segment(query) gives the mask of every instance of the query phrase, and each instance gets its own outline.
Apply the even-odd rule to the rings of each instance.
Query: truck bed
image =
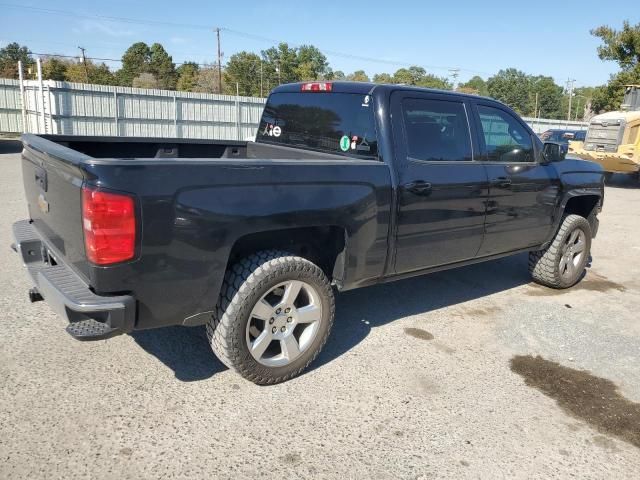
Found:
[[[200,159],[230,158],[245,159],[325,159],[333,157],[337,159],[343,159],[343,157],[315,151],[270,144],[241,141],[225,141],[215,140],[130,137],[71,136],[59,135],[24,135],[27,143],[35,145],[38,138],[46,140],[94,158],[133,159],[137,158]]]

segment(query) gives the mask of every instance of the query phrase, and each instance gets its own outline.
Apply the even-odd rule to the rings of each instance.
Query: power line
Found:
[[[134,24],[138,24],[156,26],[167,26],[211,31],[211,26],[199,24],[169,22],[138,19],[126,17],[91,14],[84,14],[63,10],[29,6],[7,3],[0,3],[0,6],[23,9],[54,15],[58,15],[89,19],[95,19]],[[410,63],[365,56],[319,48],[321,52],[327,55],[349,59],[389,65],[401,67],[407,67],[412,66]],[[262,42],[275,43],[287,43],[294,48],[302,45],[271,38],[262,36],[224,27],[215,27],[213,31],[224,31],[230,34],[244,38]],[[449,66],[442,66],[421,64],[421,66],[426,69],[447,71],[454,68],[464,72],[486,75],[492,75],[492,73],[475,70]]]
[[[76,59],[79,57],[72,55],[65,55],[53,53],[41,53],[30,51],[27,54],[44,57],[48,57],[71,58]],[[104,61],[113,62],[117,62],[122,63],[122,59],[105,58],[97,57],[82,56],[81,58],[88,60],[106,62]],[[185,61],[183,62],[171,62],[176,65],[193,64],[197,65],[201,67],[211,67],[213,64],[206,64],[198,63],[190,61]]]
[[[410,63],[371,57],[336,51],[321,48],[317,48],[323,53],[331,56],[370,62],[373,63],[384,64],[401,67],[409,67],[415,65]],[[239,31],[228,28],[220,28],[228,33],[241,37],[262,42],[275,43],[286,43],[293,48],[302,46],[302,44],[291,43],[276,39]],[[492,73],[449,66],[444,66],[420,64],[421,67],[434,70],[444,70],[448,71],[452,69],[469,73],[474,73],[486,75],[492,75]]]
[[[135,24],[141,24],[153,26],[169,26],[183,28],[210,30],[212,27],[203,25],[182,23],[160,21],[136,19],[125,17],[101,15],[95,14],[83,14],[70,11],[22,5],[7,3],[0,3],[0,6],[23,9],[54,15],[66,16],[78,18],[91,19],[96,19]]]

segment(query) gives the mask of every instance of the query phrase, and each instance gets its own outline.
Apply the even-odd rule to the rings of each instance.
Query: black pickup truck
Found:
[[[134,330],[174,325],[206,325],[211,346],[220,360],[249,380],[262,384],[284,381],[301,373],[320,352],[334,322],[334,291],[341,291],[488,260],[521,252],[530,252],[529,268],[534,280],[551,288],[567,288],[579,281],[590,257],[591,240],[595,236],[604,193],[602,168],[593,163],[565,158],[556,143],[543,144],[527,125],[507,106],[488,98],[402,86],[341,82],[314,82],[279,86],[270,95],[254,142],[23,135],[22,168],[30,219],[14,224],[15,245],[34,283],[30,300],[45,300],[68,321],[67,332],[81,340],[102,339]]]

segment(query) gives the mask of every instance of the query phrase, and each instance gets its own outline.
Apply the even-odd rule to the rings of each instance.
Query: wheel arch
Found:
[[[340,285],[344,277],[346,251],[348,237],[346,227],[335,225],[327,225],[323,226],[307,226],[254,232],[238,237],[232,245],[228,258],[227,269],[241,259],[258,251],[273,249],[286,251],[306,259],[318,265],[332,282]]]
[[[597,214],[601,209],[603,201],[603,194],[601,190],[597,189],[575,189],[567,192],[562,198],[559,204],[556,216],[553,223],[553,227],[550,232],[549,236],[541,248],[547,248],[552,241],[561,225],[563,219],[570,214],[574,214],[582,216],[589,221],[592,232],[592,238],[595,238],[598,228],[598,223]]]
[[[568,196],[563,203],[563,215],[576,214],[588,219],[595,211],[597,213],[602,197],[600,194],[592,193],[585,194],[579,193],[575,193],[575,194]]]

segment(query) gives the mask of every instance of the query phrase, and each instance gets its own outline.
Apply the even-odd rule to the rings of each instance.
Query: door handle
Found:
[[[490,183],[491,185],[497,188],[508,188],[512,185],[512,181],[511,178],[507,177],[499,177],[492,179]]]
[[[428,195],[431,193],[432,187],[431,183],[420,180],[408,183],[403,186],[408,191],[416,195]]]

